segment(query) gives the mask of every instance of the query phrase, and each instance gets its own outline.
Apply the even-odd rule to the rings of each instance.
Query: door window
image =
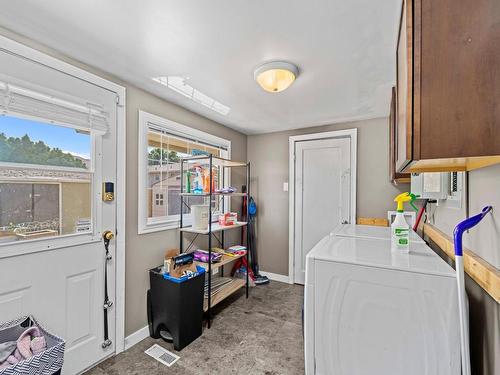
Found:
[[[42,122],[9,116],[0,116],[0,244],[26,240],[47,238],[57,236],[92,232],[92,182],[93,178],[92,167],[92,138],[89,132]]]

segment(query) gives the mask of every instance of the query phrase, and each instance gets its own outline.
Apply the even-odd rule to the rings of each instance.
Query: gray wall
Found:
[[[289,137],[293,135],[306,134],[345,129],[358,128],[357,216],[370,217],[387,217],[387,211],[395,208],[393,201],[394,197],[405,189],[409,189],[409,184],[396,187],[389,181],[389,143],[389,134],[388,119],[382,118],[371,120],[331,125],[274,133],[248,136],[248,160],[252,163],[251,192],[258,204],[257,227],[257,242],[260,270],[284,275],[288,275],[288,193],[283,191],[283,182],[288,182],[289,150]]]
[[[138,195],[138,113],[139,109],[149,112],[226,139],[231,141],[232,159],[246,161],[246,136],[150,94],[104,72],[69,58],[32,40],[28,39],[4,29],[0,28],[0,34],[105,78],[126,87],[127,92],[126,113],[127,140],[126,145],[127,149],[126,172],[127,196],[126,219],[126,322],[125,332],[126,336],[147,325],[146,302],[146,292],[149,287],[148,270],[162,263],[165,250],[178,247],[178,230],[171,230],[141,235],[137,235]],[[244,181],[242,173],[232,173],[232,183],[238,185]],[[238,238],[237,234],[233,234],[233,238],[228,239],[233,242]],[[239,203],[235,200],[233,208]]]
[[[469,302],[470,338],[470,348],[472,373],[476,375],[487,375],[500,374],[500,358],[497,353],[500,353],[500,305],[470,277],[466,274],[465,281],[465,285],[468,296]],[[431,247],[446,261],[454,268],[454,263],[434,242],[424,235],[424,237]]]
[[[464,234],[464,245],[472,250],[496,268],[500,270],[500,195],[498,191],[500,184],[500,164],[469,172],[469,190],[468,194],[469,198],[469,208],[470,216],[479,213],[484,206],[489,205],[493,206],[492,214],[485,217],[479,226]],[[435,225],[448,235],[452,236],[455,225],[466,217],[465,205],[464,201],[461,209],[448,208],[445,202],[436,208],[434,216]]]
[[[126,261],[126,336],[147,325],[146,306],[146,291],[149,287],[149,276],[147,270],[162,263],[165,250],[173,248],[178,248],[179,234],[178,230],[171,230],[141,235],[137,235],[138,189],[138,125],[138,113],[139,109],[155,114],[226,139],[232,140],[231,147],[232,159],[246,161],[246,136],[149,94],[141,90],[127,86],[127,180]],[[240,185],[243,181],[243,175],[235,171],[231,176],[234,185]],[[228,241],[235,242],[237,236],[233,232]],[[239,202],[235,198],[232,207],[236,208]]]

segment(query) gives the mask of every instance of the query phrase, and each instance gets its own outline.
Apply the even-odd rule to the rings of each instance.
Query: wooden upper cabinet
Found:
[[[500,162],[500,0],[404,0],[403,5],[397,47],[397,87],[396,94],[397,122],[395,139],[397,171],[460,171],[478,168]]]
[[[395,184],[410,183],[410,173],[402,173],[396,172],[396,128],[397,124],[396,117],[396,88],[393,86],[392,91],[390,108],[389,125],[389,143],[390,147],[389,162],[389,166],[390,180]]]
[[[404,0],[402,8],[396,54],[396,72],[397,70],[396,82],[396,170],[401,172],[412,160],[412,105],[413,83],[412,42],[413,38],[412,29],[412,0]]]

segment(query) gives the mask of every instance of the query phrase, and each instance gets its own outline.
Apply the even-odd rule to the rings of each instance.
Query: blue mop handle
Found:
[[[484,217],[488,213],[493,209],[490,205],[483,208],[482,212],[459,223],[455,228],[454,233],[455,255],[456,273],[457,281],[459,312],[460,332],[462,375],[471,375],[470,353],[469,340],[469,322],[467,300],[467,295],[465,289],[465,276],[463,258],[463,253],[462,238],[465,231],[477,225]]]
[[[492,206],[486,206],[480,213],[476,215],[464,220],[458,224],[455,228],[454,233],[455,255],[458,256],[463,256],[463,248],[462,244],[463,234],[466,230],[470,229],[477,225],[484,217],[488,213],[492,210]]]

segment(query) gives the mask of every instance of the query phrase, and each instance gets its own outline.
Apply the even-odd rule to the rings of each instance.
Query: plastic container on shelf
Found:
[[[192,274],[193,275],[186,275],[179,278],[174,277],[169,274],[168,272],[163,274],[163,278],[178,284],[186,281],[201,274],[205,274],[205,268],[204,268],[200,266],[196,266],[197,270],[197,272]]]
[[[209,208],[208,205],[192,205],[191,208],[193,223],[192,225],[193,229],[206,230],[208,227],[209,215],[209,211],[208,213]]]

